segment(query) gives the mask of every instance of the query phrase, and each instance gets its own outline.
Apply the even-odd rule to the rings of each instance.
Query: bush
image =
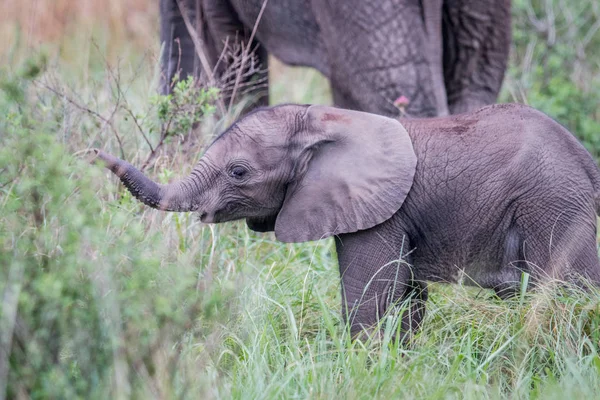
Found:
[[[180,264],[173,255],[167,255],[167,247],[158,232],[149,232],[135,217],[140,207],[131,201],[109,208],[104,206],[97,193],[106,180],[101,170],[73,157],[56,139],[56,117],[51,108],[39,107],[28,91],[28,81],[35,73],[4,80],[0,100],[0,113],[9,117],[0,124],[0,262],[0,293],[4,294],[0,319],[2,347],[0,366],[8,365],[8,371],[0,367],[0,382],[7,383],[8,399],[26,394],[34,398],[85,398],[128,397],[129,393],[148,389],[148,382],[158,375],[166,374],[177,380],[178,364],[184,341],[211,325],[211,315],[225,315],[220,306],[227,292],[197,291],[199,269]],[[176,390],[186,390],[184,384]]]

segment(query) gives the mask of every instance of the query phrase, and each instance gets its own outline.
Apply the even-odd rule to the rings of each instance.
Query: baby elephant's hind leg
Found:
[[[487,287],[493,288],[499,298],[506,299],[513,297],[519,293],[521,286],[521,281],[523,272],[528,272],[527,264],[524,261],[522,250],[523,246],[523,241],[515,226],[511,226],[507,231],[504,243],[503,254],[500,270],[493,273],[488,277]]]
[[[590,284],[596,286],[600,285],[600,263],[598,259],[596,240],[596,215],[592,205],[583,205],[581,199],[571,199],[571,202],[561,204],[560,200],[555,201],[552,207],[546,207],[528,213],[517,221],[523,236],[522,256],[532,277],[537,281],[543,282],[552,280],[574,284],[585,288]],[[579,203],[579,208],[573,205]]]

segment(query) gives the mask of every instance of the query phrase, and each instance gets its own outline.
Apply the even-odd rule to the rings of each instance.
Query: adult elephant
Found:
[[[220,55],[226,43],[237,41],[258,45],[258,57],[263,66],[267,66],[269,53],[290,65],[311,66],[330,79],[334,104],[340,107],[394,116],[400,112],[393,102],[402,96],[407,100],[406,113],[412,116],[432,116],[464,112],[496,101],[506,69],[511,36],[510,21],[510,0],[265,0],[214,0],[161,0],[161,40],[165,47],[161,61],[163,74],[162,91],[167,93],[175,73],[199,76],[202,70],[211,69],[218,64],[217,75],[225,67]],[[199,58],[194,48],[194,38],[202,44],[204,60]],[[260,102],[264,104],[269,100],[264,95]],[[192,36],[188,29],[197,31]]]

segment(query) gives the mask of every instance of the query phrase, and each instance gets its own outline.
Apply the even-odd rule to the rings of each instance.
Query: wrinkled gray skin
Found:
[[[400,111],[392,104],[399,96],[405,96],[411,101],[405,111],[411,116],[421,117],[451,114],[472,110],[496,101],[506,69],[511,39],[510,0],[269,0],[257,29],[253,45],[260,44],[258,55],[263,66],[267,66],[267,52],[288,64],[314,67],[330,79],[335,106],[396,117]],[[165,47],[162,59],[163,78],[162,91],[169,92],[169,83],[178,70],[184,77],[190,74],[199,76],[201,69],[191,37],[186,27],[179,6],[184,7],[201,39],[210,65],[214,67],[227,39],[229,44],[237,39],[247,43],[264,0],[160,0],[161,40]],[[226,60],[220,60],[217,75],[225,69]],[[266,105],[268,101],[264,90],[259,105]]]
[[[344,298],[344,313],[354,335],[373,326],[392,304],[409,299],[410,311],[403,319],[403,330],[418,327],[425,311],[426,281],[456,282],[460,280],[495,290],[500,297],[508,297],[518,289],[522,271],[529,272],[534,283],[556,278],[581,284],[580,277],[600,283],[600,268],[596,247],[596,214],[600,191],[600,173],[591,156],[568,131],[544,114],[522,105],[492,105],[471,113],[441,118],[395,120],[377,115],[322,106],[285,105],[253,112],[233,125],[210,146],[188,178],[165,186],[154,183],[129,164],[98,150],[98,155],[136,197],[149,206],[168,211],[196,211],[203,222],[214,223],[244,218],[254,231],[273,231],[279,240],[292,243],[335,236]]]

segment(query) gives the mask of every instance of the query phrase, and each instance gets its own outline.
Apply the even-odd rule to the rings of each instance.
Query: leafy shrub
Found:
[[[106,181],[101,170],[71,156],[56,140],[55,118],[47,118],[52,109],[38,107],[28,92],[28,80],[32,75],[4,78],[0,95],[0,112],[9,117],[0,123],[0,279],[0,293],[4,295],[0,311],[0,337],[3,350],[0,354],[0,383],[6,383],[8,399],[26,394],[34,398],[104,398],[108,394],[116,398],[125,398],[133,392],[148,388],[148,381],[166,374],[176,381],[182,343],[210,326],[211,315],[226,313],[219,311],[228,291],[197,290],[199,269],[181,265],[166,254],[166,247],[159,234],[149,232],[131,216],[139,208],[131,202],[107,209],[98,197],[99,184]]]
[[[218,89],[214,88],[205,88],[197,85],[192,75],[184,80],[176,80],[171,94],[165,95],[157,95],[153,97],[152,102],[157,105],[157,110],[159,121],[163,124],[169,124],[168,134],[187,132],[196,124],[200,123],[205,116],[212,115],[215,111],[214,101],[219,95]]]

